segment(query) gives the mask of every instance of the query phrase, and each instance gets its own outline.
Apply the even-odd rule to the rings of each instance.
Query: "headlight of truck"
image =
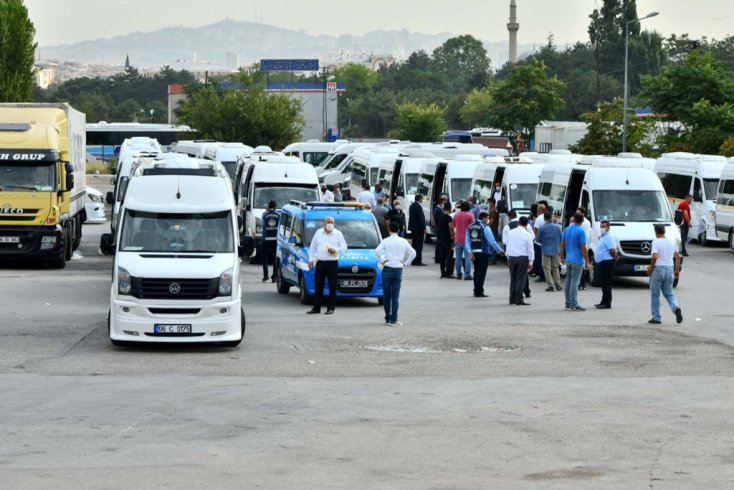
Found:
[[[43,236],[41,242],[41,248],[42,250],[47,249],[52,249],[56,247],[56,245],[57,241],[55,236]]]
[[[233,268],[229,268],[223,272],[220,276],[219,281],[219,296],[231,296],[232,292]]]
[[[118,290],[119,294],[125,295],[129,295],[131,292],[131,277],[128,271],[122,267],[118,266],[117,272],[118,286]]]

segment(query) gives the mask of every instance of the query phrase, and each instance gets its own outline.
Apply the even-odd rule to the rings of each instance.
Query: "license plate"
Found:
[[[154,324],[154,333],[192,333],[192,328],[191,324]]]
[[[12,236],[3,236],[5,237],[0,237],[0,243],[19,243],[20,241],[20,237]]]
[[[634,265],[633,270],[636,272],[641,272],[646,271],[648,266],[646,265]]]
[[[341,280],[340,283],[340,287],[345,288],[364,288],[368,287],[368,281],[366,280]]]

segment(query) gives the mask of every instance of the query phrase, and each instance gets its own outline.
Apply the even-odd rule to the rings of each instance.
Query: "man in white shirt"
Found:
[[[323,219],[324,226],[315,232],[309,248],[309,270],[315,266],[315,292],[314,307],[306,313],[311,314],[319,314],[322,305],[325,280],[328,279],[329,289],[329,295],[326,314],[333,314],[336,306],[336,300],[338,273],[338,264],[339,254],[347,250],[347,245],[342,233],[334,228],[334,217],[328,216]]]
[[[330,202],[330,203],[334,202],[334,195],[328,188],[326,184],[321,184],[321,197],[323,202]]]
[[[382,241],[376,249],[376,254],[380,263],[383,267],[382,275],[383,293],[383,302],[385,314],[385,325],[400,326],[404,324],[398,320],[399,297],[402,279],[403,267],[412,262],[416,256],[416,252],[407,241],[398,235],[400,228],[396,222],[391,222],[389,226],[390,236]]]
[[[676,322],[680,324],[683,319],[681,309],[673,292],[673,281],[679,277],[681,265],[681,257],[675,243],[665,237],[665,226],[658,223],[655,227],[656,238],[652,244],[652,259],[647,271],[650,276],[650,286],[652,317],[647,323],[656,324],[661,324],[660,301],[660,293],[662,293],[676,318]]]
[[[363,185],[363,191],[358,194],[356,198],[356,202],[364,204],[369,204],[371,210],[376,207],[376,200],[374,194],[370,190],[370,186],[365,182]]]
[[[509,303],[517,305],[530,305],[523,300],[523,295],[527,282],[528,272],[531,270],[534,259],[533,233],[527,230],[528,222],[527,217],[522,216],[518,222],[518,226],[512,229],[507,233],[506,252],[511,275]]]

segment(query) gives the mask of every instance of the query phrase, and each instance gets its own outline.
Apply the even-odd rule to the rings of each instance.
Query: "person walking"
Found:
[[[314,307],[306,313],[313,314],[319,314],[322,305],[325,280],[328,280],[329,292],[326,314],[333,314],[336,306],[336,300],[338,273],[338,264],[339,254],[349,249],[341,232],[334,227],[334,217],[328,216],[323,219],[323,228],[316,231],[309,247],[309,269],[315,268],[315,290]]]
[[[489,263],[490,250],[494,250],[497,254],[501,254],[502,250],[497,243],[491,230],[488,225],[489,219],[489,214],[485,211],[481,211],[478,215],[477,220],[471,225],[467,229],[465,240],[465,251],[470,257],[474,265],[474,297],[488,297],[484,291],[484,284]]]
[[[561,226],[557,223],[553,222],[551,213],[547,210],[544,214],[544,224],[538,230],[536,237],[537,241],[540,245],[542,260],[542,266],[547,286],[545,291],[550,292],[562,290],[559,271],[560,263],[559,257],[562,232]]]
[[[534,256],[533,238],[527,229],[528,223],[528,218],[524,216],[519,218],[518,225],[507,233],[506,254],[511,275],[509,304],[518,305],[530,305],[523,298],[523,293],[526,286],[528,274],[532,267]]]
[[[389,235],[387,224],[387,216],[388,210],[385,204],[384,198],[379,198],[376,203],[376,207],[371,210],[376,219],[381,235],[383,239],[388,237]]]
[[[333,198],[335,203],[338,203],[343,202],[343,196],[342,189],[340,184],[336,184],[334,185]]]
[[[268,281],[268,263],[272,263],[273,269],[271,277],[273,282],[276,282],[276,261],[277,239],[277,234],[279,218],[276,201],[272,200],[268,202],[268,207],[262,216],[261,257],[263,273],[262,282]]]
[[[453,220],[454,232],[455,266],[456,278],[461,279],[462,275],[461,266],[464,265],[464,280],[472,280],[471,272],[472,270],[470,257],[465,251],[465,240],[467,228],[475,221],[470,211],[471,205],[467,200],[460,203],[460,209],[455,215]]]
[[[647,323],[654,324],[660,324],[662,319],[660,311],[660,292],[664,296],[676,319],[676,323],[680,324],[683,320],[682,312],[673,292],[673,284],[675,279],[679,278],[682,258],[677,249],[676,244],[665,236],[665,226],[657,223],[654,227],[656,238],[652,244],[652,256],[651,263],[647,269],[647,273],[650,277],[650,288],[652,317]]]
[[[419,193],[415,195],[415,201],[409,206],[409,227],[411,234],[412,247],[415,251],[416,255],[412,265],[417,266],[426,266],[422,259],[422,253],[426,230],[426,221],[422,205],[423,199],[423,195]]]
[[[587,212],[586,208],[582,207],[578,207],[577,212],[582,214],[585,217],[581,226],[586,234],[586,240],[587,248],[591,240],[592,226],[590,221],[587,217]],[[584,269],[582,272],[579,282],[578,290],[585,290],[588,279],[588,270]]]
[[[683,256],[688,256],[686,249],[686,245],[688,241],[688,236],[691,226],[691,212],[690,205],[693,199],[692,195],[688,194],[683,201],[678,204],[676,212],[676,218],[680,217],[680,219],[676,219],[679,223],[681,238],[681,247]]]
[[[582,226],[584,216],[581,212],[576,212],[573,217],[573,224],[567,227],[563,234],[560,249],[560,260],[561,264],[566,264],[566,278],[564,286],[565,304],[565,309],[569,311],[585,311],[584,308],[578,305],[578,285],[584,270],[590,270],[590,264],[586,246],[587,240],[587,236]]]
[[[373,193],[370,190],[370,186],[365,179],[363,183],[363,190],[357,195],[356,200],[359,203],[366,204],[370,205],[370,208],[373,209],[376,207],[376,200]]]
[[[406,217],[404,213],[400,204],[400,201],[396,199],[392,202],[393,206],[388,212],[386,216],[388,220],[388,225],[393,222],[398,224],[399,228],[399,236],[404,238],[406,227]]]
[[[501,236],[499,232],[500,215],[497,209],[496,203],[493,197],[489,197],[487,201],[488,206],[489,220],[489,225],[495,238],[495,240],[499,242],[501,240]],[[489,265],[497,265],[497,254],[491,254],[489,262]]]
[[[596,271],[599,275],[602,292],[602,298],[600,302],[594,306],[598,309],[607,309],[611,308],[612,300],[612,280],[614,269],[614,264],[619,258],[616,247],[616,242],[610,233],[610,222],[604,219],[600,224],[600,239],[596,246],[594,258],[596,266]]]
[[[451,217],[452,205],[449,201],[444,201],[443,212],[437,221],[436,228],[436,243],[437,255],[439,262],[441,278],[453,278],[453,269],[451,265],[451,261],[453,254],[454,232],[452,224],[453,218]]]
[[[443,215],[444,211],[444,203],[448,201],[443,195],[437,199],[435,208],[433,209],[432,216],[432,228],[433,234],[436,239],[436,246],[434,250],[434,263],[439,264],[438,245],[438,234],[437,229],[439,218]]]
[[[385,324],[392,326],[403,326],[402,322],[398,321],[399,298],[402,280],[403,267],[412,262],[416,256],[416,252],[406,240],[398,235],[399,227],[396,223],[391,223],[389,228],[390,236],[382,241],[376,248],[376,254],[380,264],[382,264],[383,302],[385,317]]]
[[[507,214],[509,221],[502,230],[502,240],[506,255],[507,256],[506,244],[509,238],[509,232],[519,226],[519,219],[516,210],[510,209]],[[525,298],[530,298],[531,293],[529,286],[529,277],[526,273],[525,278],[526,280],[524,288],[524,292]],[[535,237],[534,233],[526,225],[525,229],[533,240]]]

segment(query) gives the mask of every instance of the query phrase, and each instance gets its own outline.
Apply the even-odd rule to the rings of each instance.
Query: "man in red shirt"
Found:
[[[454,245],[456,262],[455,265],[456,279],[462,279],[461,268],[463,262],[464,268],[463,280],[472,280],[471,271],[471,261],[470,254],[465,252],[465,239],[467,228],[475,221],[473,216],[470,211],[471,205],[469,201],[462,201],[459,210],[455,215],[452,222],[454,229]]]
[[[689,193],[682,202],[679,203],[677,210],[681,212],[682,218],[680,225],[682,256],[688,256],[686,249],[686,245],[691,224],[691,215],[690,204],[692,201],[692,197]]]

